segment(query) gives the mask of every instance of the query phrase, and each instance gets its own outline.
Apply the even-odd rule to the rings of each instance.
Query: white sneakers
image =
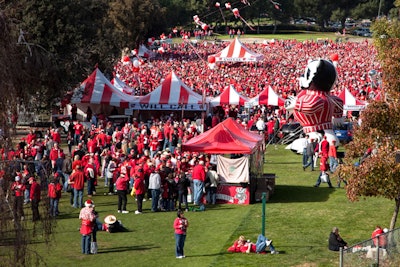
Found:
[[[271,251],[271,254],[279,254],[279,252],[277,251]]]
[[[142,212],[140,212],[137,210],[136,209],[135,214],[142,214]]]
[[[129,213],[129,211],[125,210],[123,210],[122,213],[125,214]]]

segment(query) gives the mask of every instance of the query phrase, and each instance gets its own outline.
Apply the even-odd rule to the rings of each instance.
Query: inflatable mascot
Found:
[[[332,128],[334,123],[340,123],[343,116],[343,102],[339,97],[329,94],[332,88],[337,79],[337,74],[335,66],[329,60],[319,59],[308,62],[304,76],[299,78],[301,90],[297,96],[288,98],[285,102],[285,109],[294,114],[294,118],[303,126],[304,133],[309,135],[309,137],[320,141],[325,135],[330,145],[334,139],[338,145],[339,142]]]

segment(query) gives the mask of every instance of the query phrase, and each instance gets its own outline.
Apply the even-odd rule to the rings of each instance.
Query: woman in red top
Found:
[[[184,217],[184,213],[182,210],[178,210],[177,213],[177,217],[174,221],[173,227],[175,228],[174,234],[175,232],[176,248],[175,247],[176,258],[182,259],[180,258],[185,258],[184,251],[184,247],[186,236],[187,228],[189,224],[187,219]]]
[[[14,220],[18,219],[23,220],[24,220],[24,212],[23,207],[24,197],[25,185],[21,182],[21,178],[18,176],[15,177],[15,182],[12,184],[10,189],[11,191],[14,195],[14,201],[13,210]]]

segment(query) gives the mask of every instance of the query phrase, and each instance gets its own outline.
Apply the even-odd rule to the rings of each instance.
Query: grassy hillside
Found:
[[[68,193],[63,194],[54,240],[47,247],[40,239],[29,248],[40,254],[47,266],[118,266],[338,266],[339,254],[327,250],[327,240],[332,227],[339,227],[342,235],[350,245],[369,238],[376,224],[388,226],[392,213],[393,203],[385,199],[369,198],[353,204],[347,200],[344,189],[329,189],[325,183],[319,188],[313,187],[318,175],[317,171],[303,170],[301,164],[301,156],[297,155],[281,146],[269,146],[266,155],[265,172],[277,174],[275,193],[266,206],[266,235],[271,238],[280,254],[276,255],[240,254],[227,253],[227,249],[239,235],[244,235],[254,242],[261,230],[262,203],[245,206],[224,204],[210,207],[204,212],[187,212],[186,216],[190,223],[185,249],[186,259],[175,259],[174,248],[174,238],[172,224],[176,214],[172,212],[150,213],[150,201],[144,202],[144,214],[135,215],[136,203],[129,195],[128,204],[129,214],[117,214],[117,196],[103,196],[104,188],[101,182],[94,200],[101,219],[110,214],[115,214],[130,231],[112,234],[105,232],[98,232],[99,255],[82,255],[80,251],[81,237],[78,230],[80,223],[78,216],[79,210],[70,207]]]

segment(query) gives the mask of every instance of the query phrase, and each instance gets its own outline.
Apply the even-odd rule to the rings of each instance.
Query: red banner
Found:
[[[220,184],[219,186],[218,184],[217,195],[217,202],[223,204],[221,203],[230,204],[243,204],[247,205],[250,204],[250,185],[245,188],[240,185],[236,185]]]

